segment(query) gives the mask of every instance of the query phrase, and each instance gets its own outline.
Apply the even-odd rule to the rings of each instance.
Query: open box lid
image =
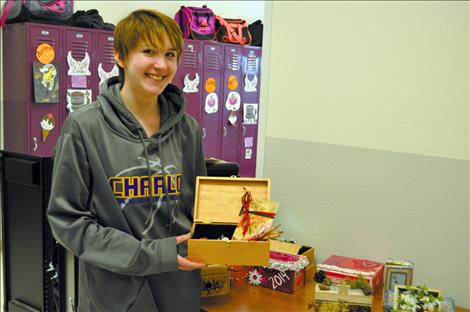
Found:
[[[270,200],[270,179],[248,178],[212,177],[197,177],[196,182],[195,204],[194,215],[195,222],[200,223],[230,223],[237,224],[240,219],[239,215],[242,205],[241,199],[245,192],[244,187],[251,192],[253,200]]]

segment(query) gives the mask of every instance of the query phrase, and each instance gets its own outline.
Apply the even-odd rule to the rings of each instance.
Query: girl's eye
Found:
[[[167,56],[171,58],[177,57],[176,56],[176,52],[167,52]]]
[[[146,54],[153,55],[154,53],[155,52],[151,49],[145,49],[142,51]]]

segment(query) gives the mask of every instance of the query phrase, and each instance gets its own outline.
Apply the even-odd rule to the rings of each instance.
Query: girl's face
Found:
[[[142,43],[135,49],[130,51],[125,61],[121,60],[118,54],[115,54],[116,62],[123,68],[125,80],[124,83],[135,95],[147,97],[156,97],[161,94],[166,87],[172,80],[177,70],[177,54],[176,50],[171,44],[168,35],[165,39],[165,46],[161,47],[155,47]]]

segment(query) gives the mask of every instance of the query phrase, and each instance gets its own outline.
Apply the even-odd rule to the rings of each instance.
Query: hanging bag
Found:
[[[242,19],[225,19],[219,16],[216,16],[216,30],[217,28],[216,35],[217,41],[227,43],[231,43],[243,45],[250,45],[252,40],[246,21]]]
[[[71,18],[73,14],[73,8],[74,0],[7,0],[4,5],[2,14],[0,20],[0,27],[4,27],[6,23],[24,22],[33,21],[57,24],[66,24]]]
[[[261,20],[258,20],[248,25],[248,28],[252,38],[251,46],[262,46],[263,30],[263,24]]]
[[[201,8],[197,7],[189,7],[181,6],[180,10],[175,14],[174,19],[179,25],[182,31],[184,39],[209,40],[215,40],[215,16],[212,10],[205,5]]]

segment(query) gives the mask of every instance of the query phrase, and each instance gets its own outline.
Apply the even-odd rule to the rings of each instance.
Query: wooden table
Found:
[[[293,294],[289,294],[272,290],[262,287],[247,284],[231,288],[230,294],[224,296],[204,298],[202,300],[202,307],[209,312],[226,311],[238,311],[249,312],[266,311],[279,312],[290,311],[294,312],[301,311],[314,311],[313,307],[314,297],[314,283],[309,283],[304,287],[299,289]],[[382,296],[375,296],[372,305],[372,312],[382,312]],[[470,311],[457,307],[457,312],[468,312]]]

